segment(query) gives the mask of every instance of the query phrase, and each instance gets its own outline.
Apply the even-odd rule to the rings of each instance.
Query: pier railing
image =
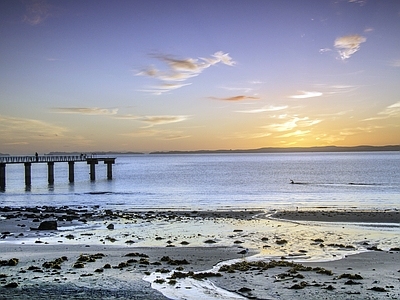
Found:
[[[95,166],[101,161],[107,165],[107,179],[112,179],[112,166],[115,162],[115,157],[103,157],[95,155],[88,155],[84,154],[78,155],[44,155],[40,156],[38,154],[30,156],[0,156],[0,191],[5,191],[6,181],[6,164],[24,164],[25,172],[25,187],[31,187],[31,165],[38,163],[47,163],[48,167],[48,181],[49,185],[54,185],[54,164],[57,162],[68,162],[69,178],[70,183],[74,182],[74,166],[75,162],[86,162],[90,167],[90,180],[95,181]]]
[[[76,162],[81,161],[85,161],[88,159],[86,158],[91,158],[91,156],[81,155],[51,155],[37,156],[33,155],[31,156],[0,156],[0,163],[8,163],[6,164],[15,163],[40,162],[68,162],[72,161]]]

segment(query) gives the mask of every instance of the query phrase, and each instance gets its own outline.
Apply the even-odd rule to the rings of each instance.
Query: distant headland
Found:
[[[164,151],[150,152],[150,154],[202,154],[225,153],[282,153],[305,152],[357,152],[380,151],[400,151],[400,145],[373,146],[365,145],[359,146],[346,147],[342,146],[328,146],[306,147],[267,147],[255,149],[241,149],[219,150],[205,150],[183,151]]]
[[[358,146],[326,146],[304,147],[266,147],[254,149],[231,149],[209,150],[188,150],[158,151],[146,153],[142,152],[126,151],[106,151],[84,152],[82,153],[102,156],[111,155],[138,155],[151,154],[149,155],[158,154],[216,154],[245,153],[285,153],[308,152],[365,152],[388,151],[400,151],[400,145],[371,146],[369,145],[362,145]],[[80,155],[82,152],[50,152],[44,155]],[[9,156],[9,154],[4,154],[0,153],[0,156]]]

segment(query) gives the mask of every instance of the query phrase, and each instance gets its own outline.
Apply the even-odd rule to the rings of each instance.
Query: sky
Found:
[[[380,145],[400,144],[400,0],[248,0],[157,1],[99,0],[1,0],[0,5],[0,153],[18,154],[47,153],[52,151],[79,152],[112,151],[136,151],[140,152],[182,150],[249,149],[267,147],[286,147]]]

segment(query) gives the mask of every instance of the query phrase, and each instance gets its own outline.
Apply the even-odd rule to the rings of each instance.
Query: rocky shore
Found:
[[[361,238],[348,227],[330,227],[325,230],[317,226],[304,225],[278,220],[274,218],[303,221],[399,223],[397,210],[368,212],[346,211],[288,211],[276,212],[271,220],[267,217],[271,212],[245,210],[225,211],[123,211],[104,209],[97,207],[46,207],[20,208],[0,207],[0,299],[71,299],[199,299],[288,299],[400,299],[400,244],[390,243],[396,232],[376,237],[375,231]],[[317,251],[332,259],[316,262],[311,260]],[[232,292],[221,297],[223,291]],[[387,244],[392,246],[387,248],[381,246]]]

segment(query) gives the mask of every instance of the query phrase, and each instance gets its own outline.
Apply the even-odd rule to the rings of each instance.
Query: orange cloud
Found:
[[[239,96],[226,97],[226,98],[211,97],[209,98],[213,99],[228,101],[236,101],[253,100],[258,100],[261,98],[256,97],[241,95],[237,95]]]

